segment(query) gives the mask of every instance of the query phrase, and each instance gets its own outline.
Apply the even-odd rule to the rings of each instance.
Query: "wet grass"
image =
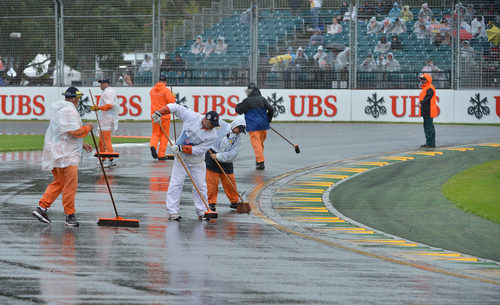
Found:
[[[495,160],[474,166],[450,178],[442,187],[443,193],[448,200],[452,202],[458,207],[466,211],[500,224],[500,160]]]
[[[0,152],[19,151],[30,151],[43,150],[44,139],[44,135],[0,135]],[[129,137],[125,138],[119,137],[112,137],[112,144],[125,143],[142,143],[149,142],[149,138],[139,138]],[[92,145],[93,147],[93,142],[91,136],[84,137],[84,142]]]

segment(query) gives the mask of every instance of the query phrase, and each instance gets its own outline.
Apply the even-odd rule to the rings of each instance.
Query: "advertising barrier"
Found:
[[[421,122],[418,105],[419,90],[356,90],[264,89],[260,91],[275,110],[275,121],[313,121],[324,122],[335,121],[398,122]],[[473,90],[461,91],[437,89],[437,95],[439,114],[435,121],[442,123],[500,123],[500,90]],[[29,119],[49,120],[51,111],[51,103],[59,99],[63,99],[62,92],[67,88],[47,87],[0,87],[0,119],[24,120]],[[223,119],[231,119],[236,115],[235,106],[245,98],[245,87],[173,87],[177,103],[203,114],[211,110],[217,111]],[[115,87],[120,103],[120,120],[150,120],[150,108],[149,87]],[[80,87],[80,91],[84,93],[79,109],[83,119],[93,119],[90,110],[91,100],[88,95],[91,88],[95,101],[98,101],[102,93],[99,87]]]

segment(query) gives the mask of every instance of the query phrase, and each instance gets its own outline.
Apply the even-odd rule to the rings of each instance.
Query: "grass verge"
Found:
[[[25,151],[42,150],[44,142],[44,135],[0,135],[0,152],[17,151]],[[137,138],[129,137],[125,138],[121,137],[112,137],[112,144],[125,143],[142,143],[149,142],[149,138]],[[93,142],[90,136],[84,137],[84,142],[92,145],[93,147]]]
[[[443,193],[448,200],[458,207],[466,211],[500,224],[500,160],[495,160],[474,166],[450,178],[442,187]]]

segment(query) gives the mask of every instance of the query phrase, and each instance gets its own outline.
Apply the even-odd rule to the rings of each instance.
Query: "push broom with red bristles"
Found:
[[[238,192],[235,185],[233,185],[232,181],[231,181],[226,173],[217,159],[214,159],[219,168],[225,176],[226,178],[229,182],[234,191],[237,193],[241,201],[238,203],[236,211],[238,212],[236,213],[249,213],[251,210],[250,206],[248,202],[244,202],[243,198],[241,196]]]
[[[204,214],[203,218],[207,220],[211,223],[215,223],[217,218],[218,218],[218,213],[215,211],[210,210],[207,203],[205,199],[202,195],[194,180],[186,166],[183,160],[180,156],[180,152],[179,154],[178,152],[177,157],[181,163],[189,177],[199,196],[202,200],[207,210]],[[173,144],[166,132],[161,124],[159,124],[159,125],[161,129],[171,146],[173,146]]]
[[[99,134],[101,138],[102,140],[103,138],[104,149],[107,151],[101,152],[96,152],[96,154],[94,154],[94,157],[107,158],[117,158],[119,157],[119,153],[117,152],[108,152],[107,150],[106,143],[105,143],[102,131],[98,117],[97,111],[96,109],[95,113],[98,126],[99,130]],[[94,106],[96,105],[94,101],[93,96],[91,89],[89,89],[89,92],[91,97],[92,105]]]
[[[119,216],[110,187],[106,173],[104,169],[103,163],[101,158],[98,158],[106,183],[108,190],[113,206],[116,217],[114,218],[100,218],[97,223],[99,226],[122,227],[139,227],[139,220],[131,219],[125,219]],[[99,154],[98,146],[97,144],[92,129],[91,134],[97,153]]]

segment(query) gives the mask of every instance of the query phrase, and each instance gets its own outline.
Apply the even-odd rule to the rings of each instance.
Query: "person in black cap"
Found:
[[[83,95],[76,87],[70,87],[63,93],[65,100],[59,100],[51,104],[52,112],[49,126],[45,134],[44,145],[42,156],[42,170],[51,170],[54,177],[53,182],[49,184],[43,196],[39,201],[39,205],[31,214],[42,223],[52,223],[47,214],[47,210],[62,192],[62,202],[66,216],[65,225],[75,227],[79,226],[75,216],[75,199],[78,183],[78,165],[80,164],[82,148],[88,152],[92,152],[92,147],[88,144],[83,143],[83,138],[93,129],[93,124],[89,123],[84,126],[77,108],[79,101]]]
[[[273,108],[261,94],[259,90],[254,83],[250,83],[245,92],[248,96],[242,102],[237,104],[235,109],[238,114],[245,114],[246,126],[256,158],[256,170],[265,170],[264,157],[264,142],[267,136],[267,131],[270,127],[269,123],[271,122],[274,114]]]
[[[193,188],[193,202],[195,206],[197,215],[201,220],[206,210],[204,203],[207,199],[206,169],[204,159],[205,154],[215,142],[217,136],[215,128],[219,126],[219,117],[218,113],[214,111],[210,111],[203,115],[175,103],[171,103],[158,110],[152,116],[153,123],[161,123],[161,119],[162,115],[173,113],[183,121],[183,127],[179,137],[170,149],[179,157],[175,157],[167,193],[166,198],[166,207],[170,219],[179,221],[181,217],[179,214],[179,209],[180,199],[184,182],[187,174],[178,158],[182,158],[200,192],[204,198],[204,202],[199,196],[195,188]]]
[[[114,152],[112,145],[112,133],[118,129],[118,121],[119,109],[120,107],[116,92],[110,85],[109,79],[102,79],[98,81],[103,92],[96,105],[91,106],[91,110],[97,112],[100,125],[99,143],[98,143],[100,152]],[[116,161],[111,157],[109,158],[102,158],[104,167],[106,168],[116,166]]]

